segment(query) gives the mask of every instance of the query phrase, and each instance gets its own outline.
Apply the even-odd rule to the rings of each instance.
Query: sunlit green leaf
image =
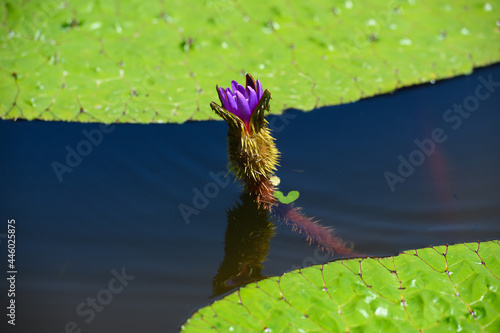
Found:
[[[406,251],[397,256],[381,258],[359,258],[335,261],[327,264],[314,266],[294,271],[253,283],[196,312],[182,327],[182,332],[206,332],[210,331],[229,332],[325,332],[481,332],[500,332],[500,241],[468,243],[449,246],[442,246]]]
[[[272,0],[267,2],[218,0],[195,1],[91,0],[47,0],[19,1],[9,0],[1,2],[0,49],[0,117],[6,119],[16,118],[92,122],[183,122],[187,120],[218,119],[210,110],[209,103],[216,98],[215,85],[228,86],[233,78],[242,81],[244,73],[250,72],[272,92],[272,113],[280,113],[287,108],[310,110],[319,106],[339,104],[390,91],[400,87],[468,73],[475,67],[497,62],[500,58],[500,36],[498,24],[500,5],[492,1],[397,0],[391,1],[296,1]]]
[[[299,195],[300,195],[298,191],[290,191],[286,196],[280,191],[276,191],[275,190],[274,195],[280,202],[285,204],[289,204],[293,202],[298,199]]]

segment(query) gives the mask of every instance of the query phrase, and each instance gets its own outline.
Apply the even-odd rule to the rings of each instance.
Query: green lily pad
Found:
[[[274,195],[281,203],[285,204],[289,204],[293,202],[299,198],[299,192],[294,190],[295,191],[290,191],[287,196],[283,196],[285,195],[280,191],[276,191],[275,190]]]
[[[0,28],[0,119],[32,119],[88,122],[157,123],[217,119],[208,104],[217,98],[214,85],[228,86],[233,79],[241,81],[248,71],[273,93],[272,113],[279,114],[286,108],[309,110],[319,107],[350,102],[406,86],[469,73],[476,67],[498,62],[500,57],[499,3],[478,0],[463,2],[439,0],[432,1],[406,0],[380,1],[294,1],[272,0],[265,2],[216,0],[202,1],[157,1],[125,0],[121,1],[47,0],[18,1],[6,0],[0,6],[2,21]]]
[[[294,271],[249,284],[193,314],[182,327],[183,332],[326,332],[500,332],[500,241],[491,241],[439,246],[405,251],[398,256],[379,258],[359,258],[339,260]]]

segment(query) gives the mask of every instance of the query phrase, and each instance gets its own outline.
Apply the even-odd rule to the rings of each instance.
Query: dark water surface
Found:
[[[62,332],[77,326],[84,332],[175,332],[193,311],[212,301],[214,279],[224,258],[224,239],[231,208],[240,201],[238,184],[211,177],[222,173],[226,165],[225,122],[196,122],[179,125],[118,125],[100,128],[98,124],[60,123],[56,122],[0,121],[0,192],[2,277],[7,271],[6,235],[8,218],[16,220],[16,314],[17,332]],[[298,203],[306,214],[314,216],[361,252],[370,255],[393,255],[402,250],[433,245],[500,238],[500,85],[483,86],[489,80],[500,82],[500,65],[476,70],[472,75],[408,89],[347,105],[320,109],[309,113],[291,111],[285,116],[270,118],[282,157],[279,172],[281,191],[299,190]],[[261,275],[276,275],[300,266],[323,262],[330,259],[285,225],[277,225]],[[0,295],[2,327],[6,327],[7,285],[3,277]],[[88,156],[70,159],[71,172],[62,172],[61,165],[67,165],[67,147]],[[96,144],[87,144],[83,129],[92,135]],[[264,239],[255,256],[261,256],[267,245]],[[180,204],[191,213],[185,219],[178,208]],[[206,200],[194,197],[205,189],[209,196]],[[238,251],[233,244],[226,248],[230,257]],[[465,104],[462,111],[453,113],[454,104]],[[415,162],[398,168],[401,159]],[[248,237],[236,234],[244,244]],[[390,174],[393,189],[385,178]],[[420,151],[415,141],[424,142]],[[92,309],[92,298],[99,300]],[[60,177],[53,170],[58,165]]]

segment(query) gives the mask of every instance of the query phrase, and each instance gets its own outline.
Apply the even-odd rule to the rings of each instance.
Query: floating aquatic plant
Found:
[[[222,107],[212,101],[211,106],[215,113],[225,120],[229,128],[228,137],[228,153],[230,170],[243,182],[246,190],[256,201],[262,207],[270,208],[276,200],[273,194],[275,188],[271,181],[278,164],[279,153],[269,129],[267,120],[265,118],[265,113],[270,111],[270,103],[271,95],[268,89],[264,90],[259,80],[255,80],[251,75],[247,74],[245,87],[232,80],[231,88],[224,89],[217,86],[217,90]]]
[[[268,89],[264,90],[260,81],[247,74],[245,87],[232,80],[231,87],[224,89],[218,86],[216,88],[222,106],[211,102],[211,107],[215,113],[225,120],[228,126],[228,152],[229,168],[237,178],[242,181],[245,190],[253,199],[259,208],[268,210],[284,222],[291,225],[294,230],[306,235],[309,242],[317,244],[327,251],[345,256],[353,255],[354,253],[341,239],[333,235],[330,229],[322,226],[311,218],[304,215],[298,207],[294,207],[291,202],[298,198],[298,191],[293,191],[286,197],[279,191],[275,194],[275,187],[278,183],[277,178],[274,174],[277,169],[279,154],[265,118],[265,113],[270,111],[271,94]]]

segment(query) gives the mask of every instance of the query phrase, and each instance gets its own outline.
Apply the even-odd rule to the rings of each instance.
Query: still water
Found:
[[[0,121],[0,200],[2,271],[6,271],[6,234],[8,218],[16,221],[16,262],[18,274],[16,284],[16,332],[62,332],[80,329],[84,332],[175,332],[193,311],[208,304],[247,275],[255,277],[280,274],[299,267],[333,259],[307,243],[303,237],[279,222],[273,231],[272,219],[259,213],[247,203],[241,204],[239,184],[223,179],[226,162],[226,124],[222,121],[148,125],[127,124],[104,127],[94,124],[24,121]],[[308,113],[291,110],[284,116],[269,118],[282,156],[278,173],[281,191],[299,190],[301,196],[296,203],[308,215],[335,229],[335,233],[360,253],[373,256],[398,254],[402,250],[433,245],[500,238],[500,87],[487,81],[500,82],[500,65],[476,70],[472,75],[416,87],[346,105],[319,109]],[[243,257],[254,271],[238,275],[238,263]],[[7,305],[6,280],[2,278],[0,300],[3,310]],[[84,157],[67,156],[71,151],[83,152]],[[6,327],[6,316],[2,311],[2,327]]]

